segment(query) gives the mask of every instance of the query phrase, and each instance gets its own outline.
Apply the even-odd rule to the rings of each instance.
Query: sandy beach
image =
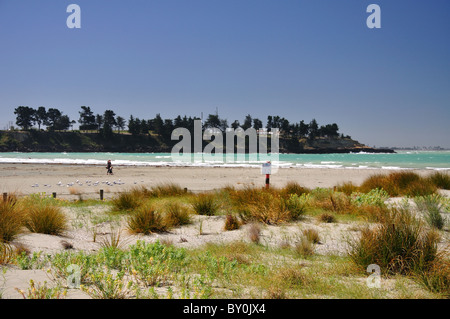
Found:
[[[217,189],[230,185],[237,187],[248,185],[264,187],[265,183],[265,177],[259,168],[193,167],[160,167],[138,166],[114,166],[114,175],[106,175],[105,166],[85,165],[16,164],[0,164],[1,192],[21,194],[42,193],[50,194],[54,192],[59,196],[67,197],[76,194],[81,194],[88,197],[98,196],[100,189],[104,190],[105,198],[115,193],[127,190],[135,186],[144,186],[149,187],[163,183],[175,183],[193,192]],[[375,169],[293,168],[280,168],[275,174],[270,175],[270,185],[280,188],[290,181],[294,181],[307,188],[324,187],[332,187],[340,183],[351,182],[357,185],[373,174],[388,173],[393,170]],[[431,174],[432,170],[415,170],[421,174]]]

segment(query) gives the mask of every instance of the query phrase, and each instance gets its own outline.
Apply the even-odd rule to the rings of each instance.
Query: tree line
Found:
[[[103,114],[95,114],[89,106],[81,106],[78,121],[73,120],[56,108],[45,109],[42,105],[36,109],[26,106],[19,106],[13,111],[16,116],[16,124],[24,130],[29,130],[36,126],[40,130],[43,125],[50,131],[63,131],[73,127],[78,122],[80,131],[95,131],[109,138],[116,131],[120,133],[127,130],[130,135],[154,134],[164,139],[170,140],[172,131],[180,127],[193,131],[195,120],[201,120],[197,117],[185,116],[178,115],[175,119],[164,119],[158,114],[152,119],[141,119],[130,115],[128,120],[115,114],[114,110],[105,110]],[[248,114],[241,124],[239,120],[234,121],[229,125],[226,119],[220,118],[218,114],[209,114],[203,124],[203,128],[218,128],[224,131],[228,128],[236,129],[240,127],[245,130],[251,128],[258,130],[265,129],[270,132],[274,128],[278,129],[281,135],[287,137],[305,138],[313,139],[317,137],[350,137],[339,133],[339,128],[336,123],[321,125],[313,118],[308,124],[303,120],[296,123],[292,123],[284,117],[269,115],[264,126],[263,121]]]

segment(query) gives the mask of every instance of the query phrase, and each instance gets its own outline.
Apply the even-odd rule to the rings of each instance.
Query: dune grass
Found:
[[[164,209],[165,210],[164,221],[168,228],[181,226],[183,225],[187,225],[191,223],[191,214],[188,208],[184,205],[180,203],[176,202],[169,202]]]
[[[193,210],[200,215],[213,216],[217,214],[220,208],[220,204],[215,193],[200,193],[191,198]]]
[[[60,236],[68,229],[68,220],[66,215],[62,212],[61,207],[55,199],[47,196],[44,194],[32,194],[20,200],[20,204],[22,205],[24,212],[23,224],[30,232],[39,233]]]
[[[273,188],[265,189],[248,186],[242,189],[227,189],[228,197],[231,204],[231,208],[240,218],[245,223],[255,221],[274,225],[286,222],[297,220],[304,214],[306,206],[299,194],[305,194],[305,190],[295,184],[290,184],[287,188],[279,189]]]
[[[396,273],[409,275],[415,272],[422,272],[428,270],[433,262],[438,259],[437,243],[439,242],[439,236],[436,232],[425,229],[423,223],[411,214],[409,211],[402,207],[393,207],[387,213],[383,222],[374,227],[368,227],[363,230],[359,239],[351,243],[352,249],[350,253],[351,259],[357,264],[366,267],[371,264],[378,264],[384,272],[390,274]]]
[[[435,193],[438,187],[429,178],[423,177],[414,172],[404,171],[399,172],[393,172],[389,174],[376,174],[366,179],[358,189],[362,192],[368,192],[374,189],[383,189],[391,196],[423,196]]]
[[[409,298],[422,297],[433,298],[448,295],[449,271],[448,260],[437,249],[439,231],[433,230],[413,217],[406,208],[387,207],[385,200],[404,190],[418,189],[415,184],[424,180],[420,176],[391,174],[367,180],[364,188],[346,184],[328,189],[307,189],[294,182],[285,187],[267,189],[252,187],[237,188],[229,187],[213,192],[189,193],[175,185],[163,185],[152,188],[136,188],[119,195],[111,201],[112,210],[120,213],[131,233],[148,235],[191,223],[192,214],[224,217],[224,229],[232,230],[246,223],[248,242],[236,242],[228,244],[209,244],[204,247],[186,250],[157,242],[152,244],[140,242],[127,248],[120,246],[120,234],[110,237],[110,241],[98,252],[86,253],[66,251],[47,260],[63,279],[67,277],[67,263],[80,265],[86,290],[95,298],[121,297],[152,298],[318,298]],[[293,244],[282,248],[272,248],[266,245],[261,230],[262,224],[277,225],[301,220],[304,215],[316,217],[323,222],[340,222],[342,217],[361,218],[370,222],[360,233],[361,237],[350,243],[351,250],[344,256],[318,256],[315,250],[322,236],[310,227],[300,234]],[[401,289],[387,285],[379,289],[369,289],[365,282],[367,275],[366,269],[369,264],[380,264],[384,280],[401,277],[398,283]],[[54,211],[51,199],[40,199],[37,206],[34,200],[26,202],[27,212],[33,210],[34,205],[43,211]],[[8,263],[16,258],[5,248],[3,258]],[[11,209],[21,209],[22,203],[11,201]],[[100,286],[99,278],[107,279],[110,286]],[[389,182],[380,187],[378,179]],[[117,287],[119,294],[112,294]]]
[[[128,216],[127,221],[127,226],[129,231],[136,234],[141,233],[147,235],[156,232],[163,232],[167,230],[167,226],[164,222],[162,214],[154,209],[151,205],[144,205],[137,208],[133,213]]]
[[[228,230],[234,230],[239,229],[240,225],[240,223],[238,219],[235,215],[231,214],[227,214],[226,217],[224,225],[224,230],[230,231]]]
[[[3,242],[0,241],[0,265],[5,265],[12,262],[14,256],[14,252],[13,248],[9,243]]]
[[[428,195],[426,196],[422,196],[414,197],[414,201],[417,206],[418,210],[422,213],[425,219],[430,226],[440,230],[442,230],[446,222],[445,218],[443,216],[444,211],[443,206],[441,202],[441,196],[437,195]]]
[[[62,213],[60,207],[54,205],[42,204],[36,204],[28,207],[27,208],[25,220],[25,227],[30,231],[35,233],[39,233],[53,235],[62,235],[68,228],[66,215]]]
[[[360,238],[349,242],[350,246],[349,257],[355,264],[363,268],[373,264],[380,266],[381,272],[385,277],[398,274],[413,278],[416,282],[420,282],[428,289],[443,296],[450,296],[450,262],[447,249],[438,250],[441,234],[434,229],[425,227],[423,221],[414,216],[404,206],[389,208],[380,224],[363,229]]]
[[[12,241],[22,232],[23,224],[25,213],[23,205],[20,203],[15,195],[9,195],[5,201],[0,201],[0,242],[8,242]]]
[[[142,205],[144,201],[145,197],[144,196],[144,190],[142,189],[132,189],[131,191],[122,193],[115,197],[111,200],[111,204],[113,205],[113,209],[119,211],[130,211]]]
[[[435,172],[428,177],[429,181],[437,187],[443,189],[450,190],[450,174],[438,171],[436,172]]]

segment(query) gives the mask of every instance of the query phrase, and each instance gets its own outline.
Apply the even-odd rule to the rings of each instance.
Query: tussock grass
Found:
[[[43,199],[42,201],[38,201],[31,204],[29,202],[27,205],[24,221],[25,227],[30,231],[34,233],[39,233],[59,236],[63,234],[68,228],[67,224],[68,220],[66,216],[62,211],[60,207],[49,201],[50,200]]]
[[[164,184],[159,184],[154,186],[149,190],[150,194],[150,196],[159,198],[162,197],[168,197],[181,196],[185,194],[186,194],[185,189],[180,186],[174,183],[162,183]]]
[[[335,216],[332,214],[324,212],[317,216],[318,221],[325,223],[334,223],[336,220]]]
[[[437,251],[438,233],[415,219],[404,207],[389,208],[383,203],[391,195],[383,186],[364,192],[353,185],[346,184],[330,189],[319,188],[307,191],[294,182],[285,187],[267,189],[251,187],[239,189],[230,186],[213,193],[190,194],[178,187],[161,188],[157,191],[143,187],[130,190],[129,196],[121,199],[123,205],[120,210],[130,232],[148,235],[188,223],[193,212],[208,215],[225,214],[224,229],[236,229],[243,220],[247,240],[229,244],[212,244],[186,251],[159,243],[155,244],[141,244],[122,249],[120,233],[111,233],[100,252],[81,253],[69,250],[49,261],[54,268],[58,265],[62,278],[69,276],[66,269],[69,264],[80,265],[83,283],[94,288],[99,283],[94,278],[109,280],[111,284],[121,285],[132,277],[133,291],[127,290],[127,296],[154,298],[158,297],[281,298],[391,298],[393,289],[398,294],[397,287],[383,287],[379,290],[368,289],[365,284],[367,265],[373,263],[380,265],[384,276],[401,277],[403,281],[417,280],[423,284],[419,288],[415,282],[414,292],[408,293],[408,297],[414,297],[417,290],[422,295],[428,288],[432,297],[448,295],[449,272],[448,261]],[[260,230],[264,224],[276,225],[301,219],[302,214],[308,214],[324,222],[362,217],[373,223],[361,232],[361,237],[352,242],[350,254],[344,257],[315,255],[315,245],[320,239],[318,232],[312,229],[300,230],[289,249],[279,249],[267,246]],[[414,176],[404,177],[407,183],[397,176],[394,184],[407,188],[418,180]],[[52,206],[54,199],[37,199],[41,206]],[[26,204],[17,202],[12,206],[31,208],[35,203],[34,199]],[[194,209],[193,201],[200,199],[200,209]],[[6,249],[3,260],[11,260],[10,253]],[[31,257],[27,257],[30,263],[38,263]],[[106,298],[114,294],[105,294],[98,297]],[[117,278],[117,272],[125,276]]]
[[[303,235],[298,238],[294,244],[294,250],[299,256],[304,257],[308,257],[314,255],[315,250],[314,246],[314,242],[309,239],[305,236]]]
[[[178,185],[171,183],[167,183],[165,184],[159,184],[154,186],[150,188],[144,186],[132,187],[129,191],[121,193],[117,196],[112,199],[111,202],[115,210],[120,211],[131,211],[145,204],[150,200],[154,199],[181,196],[186,194],[185,190]]]
[[[257,223],[251,223],[248,228],[248,237],[252,243],[259,244],[261,237],[261,226]]]
[[[10,244],[6,243],[0,241],[0,265],[4,265],[10,263],[13,259],[14,255],[14,251]]]
[[[316,229],[308,228],[309,229],[304,229],[302,232],[303,236],[305,236],[307,240],[311,241],[314,244],[316,244],[320,242],[320,237],[318,232]]]
[[[164,222],[162,214],[154,209],[151,205],[144,205],[137,208],[132,214],[128,216],[127,220],[127,224],[128,230],[132,233],[141,233],[147,235],[156,232],[163,232],[167,230],[167,226]]]
[[[373,205],[366,204],[356,207],[354,212],[356,216],[362,217],[365,221],[372,222],[385,222],[387,217],[389,214],[389,208],[385,206],[379,206]]]
[[[195,212],[200,215],[214,216],[218,213],[220,206],[219,202],[216,197],[216,195],[212,193],[201,193],[192,197],[191,202],[192,202],[192,206]]]
[[[107,249],[119,249],[123,247],[125,243],[122,238],[122,230],[120,229],[111,228],[110,232],[105,236],[101,238],[100,243],[101,247]]]
[[[297,219],[304,211],[304,206],[299,202],[297,200],[296,194],[287,198],[280,194],[278,190],[274,189],[262,189],[251,187],[247,187],[240,190],[232,190],[229,195],[233,210],[236,212],[244,223],[253,221],[262,222],[268,224],[279,224]]]
[[[440,230],[444,227],[446,221],[445,220],[442,214],[443,213],[443,209],[441,201],[441,197],[438,195],[429,195],[425,196],[415,197],[414,201],[417,206],[418,210],[424,215],[425,219],[430,226]]]
[[[400,274],[409,275],[415,272],[422,272],[428,269],[433,262],[438,258],[437,245],[439,238],[436,233],[425,229],[422,222],[414,217],[409,211],[402,207],[394,207],[389,210],[384,219],[379,225],[371,228],[368,227],[362,230],[360,239],[350,243],[351,248],[349,255],[353,262],[363,267],[373,264],[379,265],[383,272],[389,274]]]
[[[310,192],[310,189],[307,188],[302,186],[299,183],[292,181],[288,182],[287,182],[285,186],[279,190],[279,192],[280,194],[286,196],[284,197],[289,197],[289,195],[295,195],[293,194],[300,196],[303,194],[306,194]]]
[[[383,189],[391,196],[423,196],[435,193],[437,189],[436,185],[427,178],[421,176],[414,172],[402,171],[400,172],[393,172],[387,175],[381,174],[376,174],[366,179],[360,186],[360,191],[366,193],[373,189]]]
[[[234,230],[239,229],[240,225],[238,218],[232,214],[227,214],[226,217],[224,225],[224,230],[230,231],[228,230]]]
[[[450,298],[450,260],[446,259],[441,259],[438,261],[433,263],[427,270],[415,275],[420,283],[421,282],[427,288],[432,292],[441,294],[447,298]]]
[[[144,198],[143,193],[141,193],[142,189],[134,189],[129,192],[120,193],[120,194],[112,199],[111,202],[113,206],[114,210],[121,211],[129,211],[135,209],[143,204]]]
[[[359,187],[355,185],[351,182],[344,182],[346,183],[339,184],[334,187],[334,190],[338,192],[341,192],[349,196],[353,194],[352,193],[358,192],[359,191]]]
[[[23,223],[25,214],[24,207],[20,202],[19,204],[16,195],[9,195],[5,201],[0,201],[0,242],[9,242],[14,240],[22,231]]]
[[[191,223],[191,216],[189,211],[187,207],[177,202],[170,202],[165,206],[164,211],[164,221],[168,228],[186,225]]]
[[[443,189],[450,190],[450,174],[442,172],[437,171],[430,175],[428,178],[436,187]]]
[[[332,189],[320,188],[315,188],[310,194],[309,205],[315,208],[324,209],[322,210],[331,211],[340,214],[345,214],[352,213],[354,207],[353,206],[349,196],[342,192],[336,191]]]

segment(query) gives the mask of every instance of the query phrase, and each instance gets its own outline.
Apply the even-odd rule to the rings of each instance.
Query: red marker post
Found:
[[[270,183],[271,167],[271,162],[269,161],[263,164],[262,163],[261,173],[266,175],[265,181],[265,185],[266,189],[269,188]]]

